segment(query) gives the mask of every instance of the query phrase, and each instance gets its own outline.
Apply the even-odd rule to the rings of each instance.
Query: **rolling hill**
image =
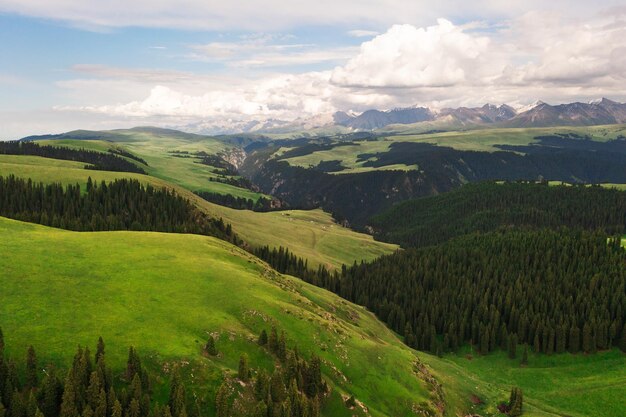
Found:
[[[286,331],[289,345],[297,345],[307,356],[314,352],[322,358],[324,374],[334,390],[322,414],[330,416],[351,415],[350,411],[342,405],[340,394],[350,394],[366,404],[370,416],[408,415],[413,407],[431,401],[427,385],[413,372],[416,356],[370,313],[327,292],[290,277],[279,275],[245,251],[217,239],[192,235],[134,232],[70,232],[0,218],[0,250],[7,255],[0,260],[1,277],[0,319],[9,355],[20,356],[30,344],[47,355],[42,361],[66,364],[77,344],[92,345],[100,335],[113,347],[108,349],[109,362],[119,369],[125,361],[128,345],[136,346],[154,370],[173,362],[187,362],[194,377],[194,391],[205,402],[212,403],[221,372],[235,370],[240,353],[246,353],[258,363],[269,366],[273,359],[255,343],[259,332],[273,324]],[[218,333],[217,345],[222,355],[215,361],[201,357],[201,345],[212,332]]]
[[[369,235],[355,232],[336,223],[329,214],[319,209],[309,211],[297,210],[263,213],[233,209],[208,202],[183,187],[150,175],[90,170],[84,170],[84,163],[32,156],[0,155],[0,176],[16,175],[21,178],[30,178],[34,181],[47,183],[78,184],[85,186],[89,177],[98,182],[108,182],[121,178],[137,179],[142,184],[173,189],[179,194],[191,201],[208,214],[230,223],[237,234],[248,243],[254,246],[287,247],[300,257],[308,259],[311,267],[322,265],[330,269],[340,268],[342,264],[351,264],[355,261],[370,260],[382,255],[390,253],[397,249],[396,245],[376,241]],[[86,145],[92,143],[85,140]]]

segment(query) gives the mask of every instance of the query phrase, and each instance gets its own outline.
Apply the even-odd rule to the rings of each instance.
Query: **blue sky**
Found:
[[[262,3],[239,0],[229,2],[148,0],[48,0],[0,0],[0,139],[82,128],[108,128],[152,124],[182,127],[197,123],[226,127],[253,120],[278,119],[311,119],[322,124],[335,110],[358,111],[425,104],[434,108],[504,102],[521,106],[538,99],[550,102],[586,100],[603,96],[626,101],[626,8],[617,1],[590,2],[557,0],[547,6],[536,0],[501,2],[482,0],[470,3],[390,0],[310,2],[271,0]]]

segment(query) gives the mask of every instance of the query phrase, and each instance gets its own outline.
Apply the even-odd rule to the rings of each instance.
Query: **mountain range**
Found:
[[[311,118],[288,121],[273,119],[250,121],[223,120],[218,122],[200,121],[187,125],[174,127],[186,131],[205,134],[260,133],[283,133],[309,131],[316,129],[322,133],[329,132],[374,131],[379,129],[394,130],[394,126],[399,125],[399,129],[406,129],[407,125],[417,128],[431,128],[437,130],[480,127],[538,127],[561,126],[584,126],[626,123],[626,104],[604,98],[588,103],[578,102],[554,105],[539,101],[528,107],[518,110],[506,104],[497,105],[487,104],[481,107],[468,107],[433,109],[422,107],[399,108],[388,110],[371,109],[359,114],[339,111],[331,115],[322,114]]]

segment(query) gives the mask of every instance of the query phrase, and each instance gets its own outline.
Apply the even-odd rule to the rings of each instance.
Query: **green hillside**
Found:
[[[423,354],[419,354],[434,370],[434,374],[443,385],[448,407],[453,410],[458,407],[468,412],[473,412],[483,416],[506,416],[497,411],[496,407],[499,403],[508,401],[511,386],[519,386],[524,394],[524,416],[540,417],[555,416],[586,417],[594,416],[611,417],[621,417],[626,407],[626,397],[622,394],[626,388],[626,355],[617,349],[601,352],[591,355],[581,354],[573,355],[568,353],[549,356],[529,353],[529,365],[520,367],[521,351],[513,361],[507,357],[506,352],[497,352],[484,356],[471,352],[468,347],[464,352],[439,358]],[[478,399],[484,404],[473,404],[472,400]]]
[[[604,142],[615,139],[626,133],[626,126],[620,125],[577,127],[525,128],[505,128],[475,129],[430,133],[421,131],[411,132],[409,127],[398,125],[382,130],[377,140],[359,141],[352,142],[349,146],[335,146],[327,150],[319,150],[299,156],[285,158],[281,156],[290,148],[286,145],[275,153],[275,157],[287,161],[291,165],[307,168],[317,166],[320,162],[331,161],[339,161],[343,170],[332,172],[334,174],[343,174],[395,169],[408,170],[415,170],[420,168],[414,165],[392,164],[376,167],[363,165],[369,160],[359,157],[365,154],[388,153],[391,145],[401,143],[416,143],[429,144],[448,147],[461,151],[474,151],[493,152],[499,150],[496,145],[506,145],[521,146],[537,143],[537,136],[562,135],[572,134],[582,137],[587,137],[595,141]],[[402,129],[394,132],[394,127]]]
[[[157,372],[175,363],[183,364],[186,378],[193,376],[193,392],[199,398],[204,410],[209,410],[223,373],[235,374],[240,353],[248,353],[252,363],[270,370],[273,358],[256,344],[257,333],[273,324],[286,331],[289,346],[297,345],[304,354],[320,354],[325,377],[333,391],[322,411],[327,416],[367,415],[355,410],[346,409],[339,396],[352,394],[369,408],[369,416],[412,416],[411,407],[433,399],[427,386],[412,372],[416,353],[405,346],[369,312],[316,287],[276,273],[250,255],[220,240],[202,236],[138,232],[70,232],[0,218],[0,250],[11,255],[0,259],[1,276],[0,315],[9,356],[21,357],[30,343],[41,353],[40,362],[67,366],[77,343],[91,346],[100,334],[106,340],[108,362],[117,370],[124,364],[128,345],[135,345],[151,371]],[[530,354],[528,366],[519,367],[519,359],[509,360],[503,351],[482,355],[468,350],[439,358],[423,353],[416,354],[442,384],[447,417],[472,412],[485,416],[500,416],[495,407],[507,398],[511,386],[519,386],[525,393],[525,416],[619,416],[625,405],[619,394],[625,387],[623,354],[616,350],[590,355],[565,353],[551,356]],[[207,359],[199,355],[208,334],[216,334],[219,357]],[[156,393],[165,393],[167,377],[157,378]],[[473,404],[477,397],[483,403]],[[582,395],[592,390],[595,395]]]
[[[243,188],[210,180],[218,177],[214,167],[198,163],[198,158],[175,156],[174,152],[187,152],[191,154],[198,152],[204,152],[208,154],[227,153],[235,147],[226,142],[211,137],[187,134],[180,132],[162,129],[137,128],[129,129],[86,133],[79,131],[40,140],[41,145],[51,145],[105,151],[113,147],[121,147],[142,158],[150,165],[145,168],[148,174],[186,188],[192,191],[204,191],[230,195],[256,200],[262,195]]]
[[[350,393],[366,404],[372,416],[410,415],[410,408],[429,399],[426,386],[413,372],[414,354],[370,313],[327,292],[292,278],[278,275],[245,252],[217,239],[192,235],[128,232],[76,233],[3,219],[0,223],[0,251],[5,254],[0,261],[1,276],[0,315],[9,356],[21,357],[29,344],[47,355],[41,360],[67,364],[77,344],[90,345],[101,335],[111,347],[106,353],[113,367],[121,367],[126,357],[127,346],[134,345],[154,370],[174,361],[188,361],[195,378],[193,390],[211,401],[223,370],[235,370],[240,353],[246,352],[253,362],[270,366],[273,359],[255,344],[259,332],[273,323],[286,332],[289,345],[297,345],[305,354],[316,353],[323,359],[323,371],[332,387],[332,397],[323,411],[328,416],[351,415],[339,400],[339,393]],[[224,354],[217,359],[207,359],[200,356],[202,344],[213,331],[218,334],[217,348]]]
[[[5,176],[12,174],[22,178],[30,178],[37,182],[59,182],[63,184],[86,184],[89,177],[96,181],[112,181],[119,178],[135,178],[143,184],[150,184],[156,187],[165,187],[174,189],[177,193],[192,201],[204,211],[231,224],[236,233],[250,244],[255,246],[288,247],[299,256],[308,259],[311,266],[324,265],[329,268],[337,268],[344,264],[351,264],[355,261],[371,260],[381,255],[393,252],[399,246],[376,241],[369,235],[352,231],[335,223],[330,215],[320,210],[305,211],[297,210],[282,212],[259,213],[247,210],[235,210],[205,201],[194,194],[187,189],[156,177],[139,174],[89,170],[83,169],[85,163],[30,156],[0,155],[0,175]]]

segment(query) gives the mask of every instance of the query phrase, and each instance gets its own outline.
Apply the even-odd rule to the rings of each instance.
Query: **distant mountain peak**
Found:
[[[538,100],[529,105],[515,108],[507,104],[486,103],[479,107],[467,107],[432,109],[417,105],[409,107],[398,107],[384,110],[369,109],[359,113],[352,111],[340,111],[287,121],[274,119],[243,120],[199,121],[184,127],[176,126],[187,131],[206,134],[229,133],[278,133],[307,131],[313,129],[326,132],[339,130],[348,131],[371,131],[383,128],[389,125],[408,125],[424,123],[437,123],[437,129],[453,129],[494,125],[516,127],[536,127],[574,125],[592,125],[626,123],[626,105],[606,98],[602,98],[588,103],[578,102],[554,105]]]

